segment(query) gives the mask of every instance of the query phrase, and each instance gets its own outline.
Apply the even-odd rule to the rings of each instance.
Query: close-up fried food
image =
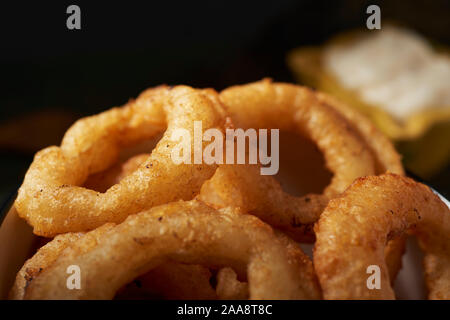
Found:
[[[121,222],[129,215],[156,205],[180,199],[190,200],[199,190],[204,181],[211,177],[214,173],[216,165],[202,164],[175,164],[170,158],[172,147],[177,143],[171,140],[172,133],[180,127],[193,133],[195,121],[202,121],[203,129],[216,128],[223,129],[225,124],[225,112],[214,90],[199,91],[185,86],[169,88],[163,86],[146,91],[137,99],[120,108],[115,108],[100,114],[77,121],[66,133],[60,147],[50,147],[38,152],[26,175],[15,204],[18,213],[32,225],[36,234],[50,237],[63,232],[74,232],[91,230],[107,222]],[[145,163],[134,173],[103,193],[81,187],[88,175],[104,170],[114,163],[121,147],[150,138],[164,130],[165,134]]]
[[[59,303],[72,317],[96,317],[83,306],[95,306],[104,318],[106,311],[167,319],[264,318],[291,319],[310,307],[317,318],[324,310],[365,317],[368,309],[391,315],[384,306],[401,308],[405,303],[386,301],[373,306],[360,300],[450,300],[450,1],[329,1],[285,0],[260,3],[210,1],[206,4],[190,2],[83,3],[63,4],[7,2],[3,6],[0,69],[6,85],[0,86],[0,297],[3,312],[24,318],[48,317]],[[429,301],[431,311],[446,304]],[[407,311],[426,302],[408,304]],[[358,314],[355,307],[362,306],[365,310]]]
[[[57,236],[51,241],[39,249],[33,257],[26,261],[21,270],[17,273],[16,280],[10,292],[9,297],[10,299],[19,300],[23,299],[26,287],[28,286],[29,282],[41,272],[52,264],[58,257],[61,252],[72,243],[79,239],[84,235],[81,233],[66,233]]]
[[[404,175],[404,170],[401,162],[401,158],[395,149],[391,141],[366,117],[354,109],[330,95],[322,92],[318,92],[317,96],[320,101],[337,110],[355,127],[371,150],[375,158],[376,164],[376,173],[378,174],[388,172]]]
[[[208,267],[195,264],[188,264],[172,262],[165,262],[141,276],[125,286],[116,293],[114,299],[128,300],[141,299],[193,300],[210,300],[217,299],[217,295],[211,283],[212,273]]]
[[[266,80],[229,88],[217,95],[213,89],[194,89],[184,86],[169,87],[163,86],[148,90],[126,105],[77,122],[67,132],[60,147],[51,147],[39,152],[27,173],[15,204],[18,214],[32,226],[35,234],[54,238],[37,250],[19,270],[8,297],[16,300],[31,299],[221,299],[391,299],[395,297],[392,288],[402,268],[406,234],[417,234],[425,254],[425,272],[430,299],[448,299],[448,243],[449,209],[430,189],[405,177],[400,157],[388,139],[365,117],[332,96],[292,84],[276,83]],[[333,174],[323,193],[294,196],[285,192],[276,177],[260,174],[261,164],[206,164],[174,163],[169,150],[175,146],[170,134],[179,127],[193,133],[193,121],[202,121],[203,128],[213,128],[223,132],[228,128],[282,129],[306,136],[324,156],[324,166]],[[370,290],[367,284],[367,266],[380,266],[381,290]],[[69,290],[66,284],[69,266],[77,266],[82,272],[79,289]],[[314,242],[314,265],[295,241]],[[277,146],[271,145],[272,152],[278,152]]]
[[[389,275],[392,283],[394,282],[398,273],[401,268],[402,264],[401,260],[405,250],[405,237],[396,237],[388,242],[385,249],[385,256],[387,267],[389,271]],[[216,289],[218,292],[218,298],[224,298],[233,299],[237,297],[242,297],[245,292],[240,290],[246,285],[233,278],[234,271],[229,268],[224,268],[225,270],[218,273],[218,285]],[[148,156],[147,154],[138,154],[120,165],[120,172],[116,166],[102,173],[102,177],[106,180],[117,184],[120,180],[134,172]],[[225,278],[232,278],[232,280],[220,283],[220,279]],[[93,189],[97,190],[98,185],[92,185]],[[251,166],[243,166],[250,169],[254,168]],[[242,174],[240,177],[236,177],[236,179],[243,178]],[[112,186],[111,185],[106,185],[106,189]],[[246,172],[240,172],[243,174]],[[201,199],[202,194],[200,196]]]
[[[316,221],[329,199],[341,193],[356,177],[375,174],[375,161],[371,152],[355,129],[334,109],[320,102],[313,91],[304,87],[281,83],[274,83],[266,79],[259,82],[229,88],[220,93],[220,97],[227,107],[234,125],[239,128],[273,128],[305,134],[315,142],[318,148],[324,155],[327,168],[332,172],[333,178],[322,194],[309,194],[299,197],[292,196],[284,192],[279,184],[273,177],[260,175],[256,166],[240,166],[220,165],[213,178],[203,184],[200,199],[215,207],[238,206],[245,211],[255,215],[277,228],[284,230],[297,239],[301,239],[310,231],[310,225]]]
[[[245,282],[238,281],[236,272],[232,269],[228,267],[223,267],[217,274],[217,281],[216,292],[219,299],[226,300],[243,300],[248,299],[249,292],[248,288],[248,284]]]
[[[400,235],[409,230],[416,235],[424,252],[424,267],[429,299],[450,299],[450,209],[427,187],[408,178],[393,174],[385,174],[377,177],[366,177],[357,179],[340,197],[331,200],[315,226],[316,240],[314,251],[314,264],[325,299],[391,299],[395,298],[390,282],[384,254],[384,248],[387,241]],[[369,290],[366,284],[367,276],[366,270],[370,266],[378,266],[381,270],[380,288],[376,290]]]
[[[156,267],[168,259],[179,262],[216,266],[232,266],[238,273],[246,275],[250,299],[320,299],[320,292],[310,260],[292,240],[282,239],[268,226],[255,217],[228,210],[217,211],[198,201],[194,200],[190,202],[174,202],[129,217],[121,224],[114,226],[109,224],[88,233],[62,251],[59,256],[29,282],[24,295],[24,299],[104,299],[113,298],[117,291],[132,280]],[[80,290],[69,290],[60,284],[65,282],[67,277],[66,268],[71,265],[78,265],[83,272]]]
[[[109,168],[105,170],[89,176],[88,177],[83,186],[88,189],[94,190],[100,192],[106,192],[109,188],[118,183],[124,178],[138,169],[150,156],[150,154],[139,154],[128,159],[124,162],[118,163]]]
[[[149,272],[139,277],[123,288],[119,290],[116,299],[156,298],[173,299],[216,299],[217,295],[210,283],[211,273],[208,268],[200,265],[190,265],[171,262],[167,262],[155,268]],[[65,249],[85,235],[82,233],[66,233],[57,236],[52,240],[38,250],[35,255],[27,261],[18,273],[14,285],[9,294],[9,299],[18,300],[24,299],[25,292],[30,282],[42,272],[53,264],[61,253]],[[96,243],[98,237],[106,231],[111,229],[111,223],[104,226],[91,233],[89,242],[85,242],[87,247]]]

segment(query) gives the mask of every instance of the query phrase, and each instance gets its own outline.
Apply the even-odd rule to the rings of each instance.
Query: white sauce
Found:
[[[343,86],[356,91],[364,101],[380,106],[398,119],[404,119],[412,114],[431,107],[441,107],[450,106],[450,58],[435,53],[425,39],[413,32],[395,27],[386,27],[350,45],[336,45],[328,47],[324,55],[324,65],[327,70],[332,73]]]

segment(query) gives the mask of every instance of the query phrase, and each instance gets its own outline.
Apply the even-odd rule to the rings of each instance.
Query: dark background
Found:
[[[364,27],[367,16],[365,12],[368,5],[377,4],[381,6],[382,22],[393,20],[413,28],[438,43],[450,45],[450,0],[425,1],[305,1],[279,0],[270,2],[252,1],[184,1],[179,3],[171,1],[139,2],[129,1],[107,2],[67,1],[2,4],[0,8],[0,71],[2,83],[0,89],[0,200],[19,185],[35,151],[50,144],[58,144],[65,129],[78,117],[98,112],[123,103],[146,88],[160,84],[186,84],[198,87],[213,87],[219,90],[231,85],[271,77],[278,81],[295,81],[285,63],[286,52],[295,47],[307,44],[320,44],[336,33],[352,28]],[[71,31],[66,28],[66,7],[74,3],[81,7],[81,30]],[[448,168],[429,181],[448,196],[450,172]]]

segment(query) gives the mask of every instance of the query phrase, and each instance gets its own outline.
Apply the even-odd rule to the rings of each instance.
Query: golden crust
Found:
[[[214,90],[197,90],[184,86],[178,86],[173,88],[160,87],[146,91],[137,99],[120,108],[115,108],[95,116],[81,119],[68,130],[60,147],[50,147],[38,152],[26,175],[18,194],[15,206],[20,216],[25,219],[33,226],[35,234],[49,237],[60,233],[84,231],[90,230],[107,222],[121,222],[129,215],[162,203],[183,199],[190,200],[198,193],[203,182],[213,175],[217,165],[197,164],[175,164],[171,159],[170,149],[176,144],[171,139],[172,132],[178,128],[183,128],[192,133],[195,120],[202,121],[203,129],[214,128],[223,129],[225,122],[225,112]],[[167,128],[164,135],[150,156],[140,168],[104,193],[80,187],[89,175],[103,170],[109,167],[116,161],[120,148],[128,144],[150,138],[165,129],[167,123]]]
[[[315,227],[317,241],[314,248],[314,264],[323,292],[325,299],[393,299],[394,295],[389,279],[384,250],[386,242],[412,228],[417,235],[425,254],[425,272],[430,299],[450,299],[450,265],[448,264],[450,255],[450,210],[429,188],[408,178],[389,173],[379,176],[359,178],[339,197],[330,201]],[[381,288],[377,290],[368,290],[366,283],[368,276],[366,270],[369,265],[379,266],[381,271]]]
[[[217,211],[196,200],[188,202],[176,202],[154,208],[148,211],[130,216],[121,224],[104,233],[97,239],[96,244],[85,249],[86,240],[92,231],[61,253],[51,266],[42,271],[28,286],[25,295],[25,299],[105,299],[112,298],[118,289],[138,276],[154,268],[167,259],[178,262],[219,266],[230,266],[238,272],[247,273],[251,299],[320,299],[320,291],[313,272],[312,263],[306,258],[298,247],[296,253],[305,259],[294,259],[292,253],[288,254],[286,248],[269,226],[252,216],[240,214],[228,209]],[[78,265],[82,273],[80,290],[68,290],[65,285],[67,276],[66,270],[69,265]]]
[[[115,299],[133,299],[152,298],[172,300],[208,300],[217,299],[216,293],[210,282],[212,274],[208,268],[202,265],[190,264],[186,264],[169,261],[162,264],[136,279],[121,290],[116,294]]]
[[[58,235],[51,241],[42,247],[35,253],[33,257],[27,260],[17,274],[15,282],[9,293],[9,299],[14,300],[21,300],[24,296],[26,288],[31,281],[41,272],[56,260],[61,251],[80,238],[84,234],[80,233],[68,233],[66,234]]]
[[[380,174],[389,172],[401,175],[404,175],[404,170],[401,161],[401,157],[395,149],[392,143],[366,116],[342,102],[331,96],[322,92],[318,92],[317,96],[320,101],[335,109],[347,119],[356,129],[372,152],[375,157],[377,169],[375,173]]]
[[[318,91],[317,96],[320,101],[335,109],[347,119],[356,129],[374,155],[376,167],[376,174],[380,174],[389,172],[401,175],[405,174],[401,161],[401,157],[395,149],[391,141],[365,116],[361,113],[338,100],[332,96]],[[388,267],[390,279],[393,285],[396,277],[402,266],[402,257],[405,251],[406,237],[399,237],[389,241],[385,249],[386,262]]]
[[[133,156],[124,162],[117,164],[106,170],[89,176],[84,184],[84,188],[90,189],[101,192],[106,192],[109,188],[118,183],[122,180],[127,176],[134,172],[150,157],[150,154],[140,154]]]
[[[217,275],[217,282],[216,291],[217,295],[220,300],[244,300],[248,299],[249,293],[248,287],[248,283],[239,281],[237,278],[236,272],[232,269],[228,267],[220,269]]]
[[[327,167],[334,175],[330,184],[322,194],[311,194],[301,197],[294,197],[284,192],[279,184],[273,177],[260,175],[258,165],[220,165],[213,177],[203,185],[199,198],[214,207],[236,206],[247,212],[257,216],[269,224],[286,232],[296,240],[311,241],[312,224],[317,220],[329,199],[341,193],[357,177],[375,174],[375,168],[373,156],[358,133],[352,127],[336,110],[319,101],[313,91],[304,87],[282,83],[274,83],[266,79],[261,81],[244,85],[231,87],[221,92],[220,97],[226,106],[236,128],[271,128],[306,133],[317,145],[324,155]]]

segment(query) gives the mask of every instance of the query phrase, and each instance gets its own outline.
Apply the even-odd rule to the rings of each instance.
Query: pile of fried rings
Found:
[[[429,299],[450,299],[450,210],[427,186],[405,177],[399,156],[390,142],[367,119],[330,96],[304,87],[265,80],[231,87],[219,93],[212,89],[196,89],[186,86],[161,86],[149,89],[125,105],[78,121],[67,131],[60,146],[52,146],[38,152],[26,175],[15,204],[18,214],[32,226],[35,234],[52,239],[38,250],[22,267],[10,292],[10,299],[111,299],[130,298],[203,299],[394,299],[393,283],[400,268],[407,235],[415,235],[424,253],[424,273]],[[322,193],[295,197],[285,192],[273,176],[260,175],[260,164],[176,164],[169,158],[175,143],[170,137],[179,127],[193,133],[195,121],[202,121],[203,130],[215,128],[224,132],[226,128],[275,128],[306,135],[323,155],[326,167],[332,174],[331,180]],[[122,149],[163,134],[151,154],[138,154],[118,163]],[[81,270],[80,287],[75,289],[67,287],[68,268],[75,265]],[[380,285],[377,289],[369,288],[367,268],[372,265],[380,266]],[[312,260],[299,248],[301,242],[314,243]]]

